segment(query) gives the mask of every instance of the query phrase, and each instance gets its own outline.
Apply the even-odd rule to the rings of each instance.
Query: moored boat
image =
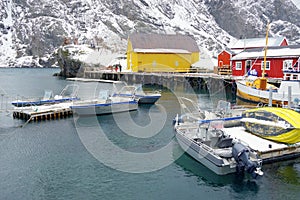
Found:
[[[291,107],[299,107],[300,95],[300,63],[299,50],[287,47],[284,52],[274,51],[270,57],[274,59],[282,57],[284,54],[287,58],[283,64],[283,66],[274,61],[274,65],[278,68],[282,67],[283,75],[279,88],[273,85],[268,83],[268,79],[265,75],[267,62],[268,62],[270,69],[270,61],[267,61],[268,38],[268,33],[269,25],[267,28],[266,41],[266,45],[261,53],[265,52],[264,53],[262,65],[262,76],[254,79],[247,77],[247,79],[236,82],[237,88],[237,98],[247,102],[254,103],[271,104],[275,106],[279,106],[283,107],[288,104]],[[257,58],[262,56],[259,53]]]
[[[227,127],[237,126],[240,125],[240,120],[242,116],[243,111],[247,110],[248,108],[241,106],[232,106],[231,103],[223,100],[219,100],[216,108],[217,109],[208,111],[209,110],[202,110],[196,102],[188,98],[183,97],[179,97],[178,100],[180,104],[182,115],[179,116],[179,120],[182,122],[186,121],[186,120],[195,122],[200,123],[208,123],[212,121],[217,121],[221,120],[224,121],[224,126]]]
[[[133,95],[134,91],[135,90],[131,91],[131,95],[121,96],[110,96],[107,91],[101,91],[99,97],[97,98],[98,99],[77,101],[71,106],[70,107],[73,111],[75,113],[79,115],[100,115],[116,113],[129,111],[133,111],[138,109],[138,99],[135,98],[134,93]]]
[[[135,94],[139,99],[139,104],[153,104],[157,102],[160,98],[161,97],[161,93],[158,91],[145,91],[142,89],[142,85],[137,85],[136,87],[137,91],[136,89],[136,94]]]
[[[47,104],[53,104],[71,101],[75,101],[79,100],[78,95],[77,97],[78,93],[79,86],[74,84],[69,84],[71,85],[68,85],[63,89],[59,95],[56,95],[54,96],[52,91],[50,90],[45,90],[44,95],[42,98],[36,99],[16,99],[18,100],[12,102],[12,106],[13,105],[17,107],[33,106],[37,106]]]
[[[202,124],[196,123],[181,122],[177,120],[175,123],[175,135],[180,146],[186,153],[218,175],[224,175],[232,173],[239,173],[248,172],[254,178],[264,175],[261,169],[262,161],[250,147],[240,141],[235,140],[223,132],[222,127],[222,121],[216,121]]]
[[[259,107],[261,108],[250,109],[246,111],[242,114],[242,118],[241,121],[246,130],[254,134],[267,139],[282,143],[293,144],[300,142],[300,113],[297,112],[291,109],[286,108],[270,107]]]
[[[141,104],[153,104],[157,102],[161,96],[161,93],[158,91],[144,91],[141,84],[133,85],[130,86],[128,85],[124,82],[121,83],[115,84],[114,83],[115,91],[113,95],[114,96],[128,96],[128,92],[127,92],[123,89],[127,87],[123,87],[126,86],[128,87],[126,88],[134,87],[135,89],[135,97],[139,99],[138,103]],[[120,88],[119,90],[120,86],[122,86],[121,89]]]
[[[272,101],[272,105],[284,107],[290,103],[292,107],[299,107],[300,97],[300,63],[299,61],[294,65],[298,65],[295,68],[288,70],[283,71],[284,75],[283,79],[281,82],[279,87],[266,83],[267,79],[258,78],[254,81],[249,80],[238,81],[236,82],[237,88],[237,97],[242,100],[247,102],[269,104],[270,98]],[[262,84],[260,82],[266,82]],[[260,85],[266,85],[262,87]]]

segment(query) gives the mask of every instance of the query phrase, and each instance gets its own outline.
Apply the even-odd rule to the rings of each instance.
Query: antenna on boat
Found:
[[[267,84],[267,79],[265,77],[266,61],[267,52],[268,40],[269,25],[269,21],[267,24],[266,37],[266,45],[264,49],[264,64],[263,68],[262,75],[261,77],[254,81],[256,88],[262,90],[266,90]]]
[[[262,77],[263,79],[265,76],[266,62],[267,51],[268,43],[268,39],[269,25],[269,20],[267,24],[266,37],[266,43],[264,51],[264,63]]]

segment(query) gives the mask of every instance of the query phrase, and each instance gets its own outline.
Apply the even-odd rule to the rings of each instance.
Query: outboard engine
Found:
[[[249,148],[248,148],[244,145],[240,143],[235,143],[232,148],[232,154],[234,158],[237,163],[237,172],[241,173],[242,172],[246,171],[250,174],[251,174],[253,178],[256,178],[263,175],[263,173],[260,168],[259,164],[250,160],[250,155]]]

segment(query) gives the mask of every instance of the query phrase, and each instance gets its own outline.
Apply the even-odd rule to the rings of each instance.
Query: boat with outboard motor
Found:
[[[300,142],[300,113],[297,112],[291,109],[286,108],[272,107],[262,107],[246,110],[242,115],[241,122],[245,129],[253,134],[269,140],[275,141],[281,143],[294,144]]]
[[[245,170],[250,173],[254,177],[260,176],[263,174],[261,170],[262,160],[258,157],[256,152],[249,147],[246,143],[240,140],[237,140],[231,137],[223,131],[224,125],[235,124],[240,122],[242,112],[246,109],[240,107],[236,110],[232,109],[231,105],[222,100],[218,102],[218,107],[217,111],[211,112],[201,110],[198,104],[194,101],[188,98],[183,97],[179,97],[178,100],[179,101],[182,115],[177,115],[173,122],[174,123],[175,135],[180,146],[185,152],[217,174],[222,175],[238,172],[244,172]]]
[[[78,101],[74,102],[72,106],[70,106],[73,112],[79,115],[100,115],[116,113],[129,111],[133,111],[138,109],[138,99],[134,96],[135,88],[136,87],[125,86],[124,87],[121,91],[126,91],[127,96],[117,96],[119,95],[111,96],[109,95],[109,91],[106,90],[100,91],[99,95],[97,99],[90,100],[86,100]]]
[[[182,122],[181,123],[177,115],[174,127],[175,131],[175,135],[179,144],[184,151],[196,160],[214,172],[219,175],[224,175],[232,173],[244,173],[245,171],[250,174],[254,178],[260,177],[264,174],[261,169],[262,165],[262,160],[258,157],[257,153],[250,148],[247,144],[239,140],[235,140],[228,135],[222,130],[223,126],[223,121],[211,121],[208,123]]]
[[[53,95],[53,91],[51,90],[45,90],[44,95],[42,98],[36,99],[25,99],[27,100],[22,99],[18,99],[12,102],[12,106],[13,105],[17,107],[36,106],[47,104],[53,104],[65,102],[75,101],[79,100],[78,95],[79,86],[75,84],[69,84],[61,91],[59,95]]]

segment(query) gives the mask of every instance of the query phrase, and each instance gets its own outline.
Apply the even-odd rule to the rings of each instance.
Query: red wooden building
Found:
[[[283,70],[290,69],[295,65],[300,56],[300,45],[289,45],[291,46],[268,47],[267,51],[266,62],[266,67],[265,72],[266,77],[275,78],[283,78]],[[265,54],[264,48],[256,48],[252,49],[248,49],[232,57],[231,62],[232,60],[232,76],[242,76],[251,74],[254,75],[261,76],[263,71],[264,63],[264,52]]]
[[[221,69],[225,69],[223,68],[229,69],[231,70],[232,65],[231,61],[232,57],[233,57],[243,51],[248,49],[252,49],[260,47],[263,48],[265,45],[265,38],[252,38],[250,39],[241,39],[237,41],[234,45],[230,46],[228,50],[223,50],[218,56],[218,68]],[[282,37],[278,36],[276,37],[272,37],[268,39],[268,46],[286,46],[289,44],[288,43],[285,37]]]
[[[232,56],[234,56],[237,54],[233,51],[229,50],[223,50],[218,56],[218,67],[232,66],[231,65],[231,60]]]

